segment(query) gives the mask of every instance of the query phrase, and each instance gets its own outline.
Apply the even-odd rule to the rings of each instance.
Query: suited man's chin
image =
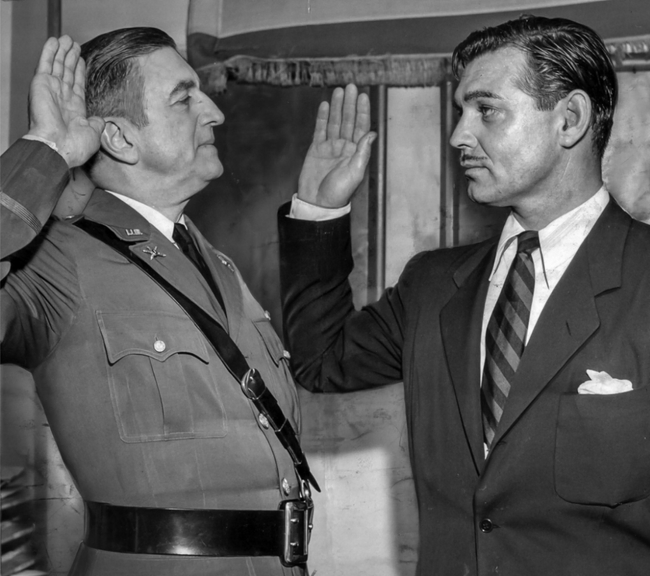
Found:
[[[476,204],[485,205],[492,205],[498,200],[498,196],[495,191],[473,180],[468,179],[467,193],[470,200]]]

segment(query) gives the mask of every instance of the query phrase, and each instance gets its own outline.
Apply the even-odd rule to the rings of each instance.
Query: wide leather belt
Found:
[[[278,511],[179,509],[128,507],[85,501],[86,514],[84,542],[86,546],[101,550],[124,553],[200,556],[277,556],[286,567],[306,564],[312,507],[303,500],[283,501]]]

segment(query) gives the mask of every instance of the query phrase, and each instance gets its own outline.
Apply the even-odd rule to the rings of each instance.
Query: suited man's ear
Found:
[[[136,164],[139,158],[138,150],[136,144],[136,135],[135,126],[128,120],[124,118],[105,118],[105,126],[101,136],[101,150],[107,155],[117,161],[132,165]]]
[[[592,104],[588,95],[583,90],[573,90],[559,102],[561,109],[563,124],[561,128],[559,136],[561,145],[566,148],[571,148],[584,139],[589,131],[591,123]]]

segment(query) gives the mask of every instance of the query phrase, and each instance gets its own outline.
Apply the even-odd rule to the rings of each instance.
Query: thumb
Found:
[[[364,171],[370,159],[372,143],[376,140],[377,136],[376,132],[368,132],[358,143],[356,153],[351,157],[351,162],[356,170],[360,171]]]
[[[102,135],[101,134],[104,129],[105,125],[105,121],[101,117],[94,116],[87,119],[89,125],[98,135]]]

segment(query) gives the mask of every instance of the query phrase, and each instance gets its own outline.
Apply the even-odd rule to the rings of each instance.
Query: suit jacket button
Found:
[[[166,345],[164,341],[160,340],[156,340],[153,345],[155,351],[160,353],[164,351],[166,349]]]
[[[494,525],[490,519],[483,519],[480,523],[480,528],[483,533],[490,533],[493,529]]]

